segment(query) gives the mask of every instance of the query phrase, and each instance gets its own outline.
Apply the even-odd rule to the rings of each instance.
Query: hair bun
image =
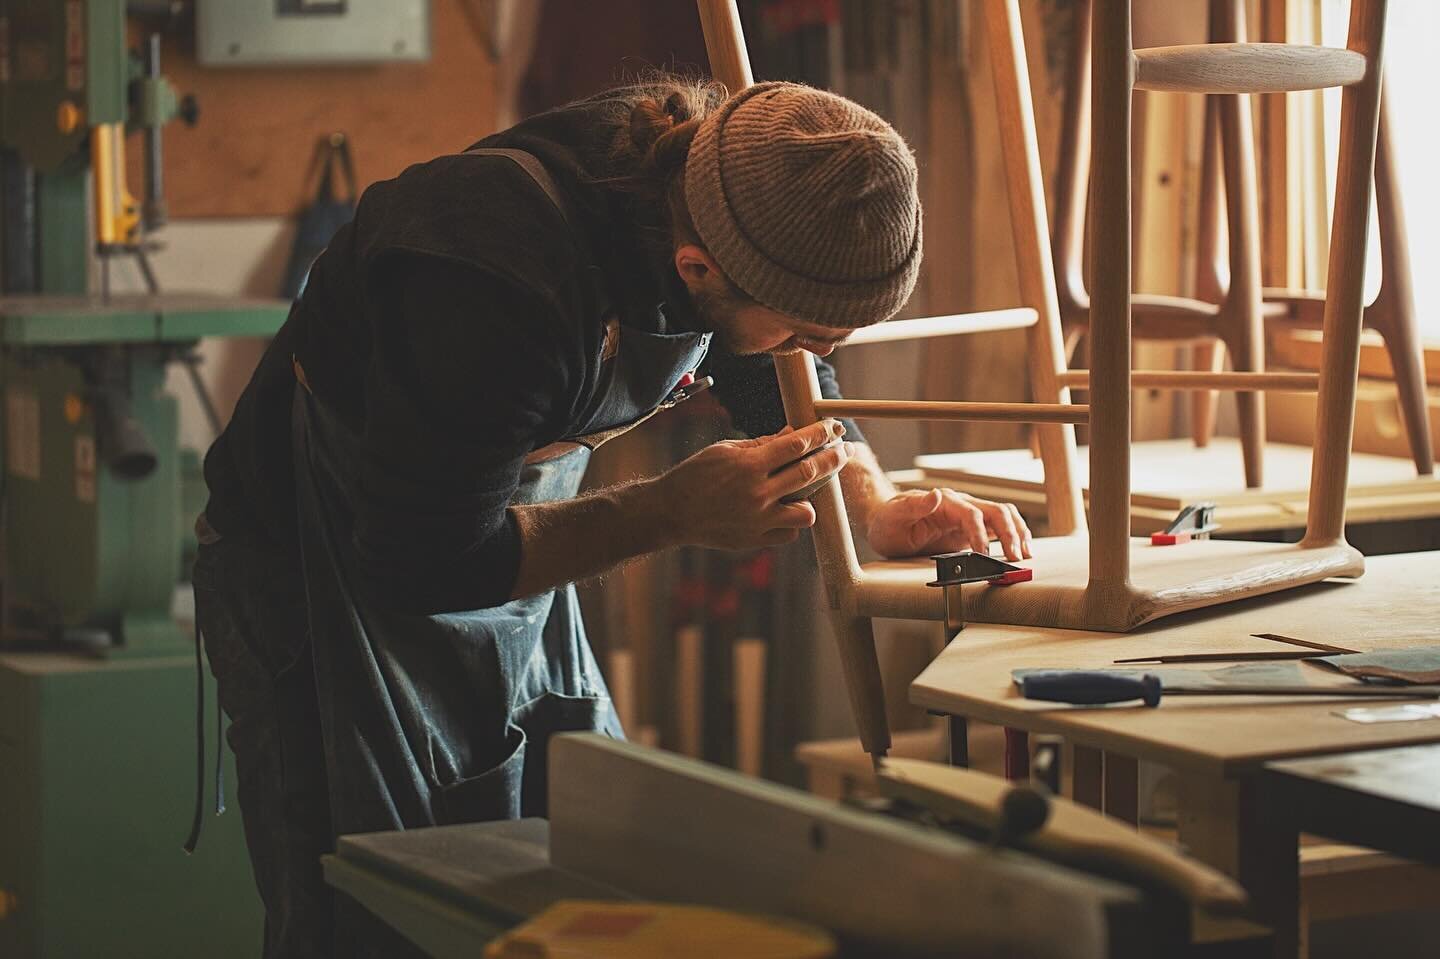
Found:
[[[635,149],[642,155],[647,155],[659,138],[673,129],[677,122],[673,113],[669,112],[673,96],[662,102],[656,99],[643,99],[636,103],[631,112],[629,120],[629,133]]]
[[[691,111],[689,102],[685,94],[680,91],[674,91],[664,101],[663,107],[665,114],[670,117],[673,126],[688,121],[691,117]]]

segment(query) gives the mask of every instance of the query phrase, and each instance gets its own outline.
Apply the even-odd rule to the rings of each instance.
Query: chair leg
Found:
[[[869,618],[852,617],[837,613],[831,617],[848,694],[863,749],[877,760],[885,756],[891,744],[889,724],[886,713],[883,683],[876,650],[872,622]]]
[[[1417,472],[1423,476],[1434,473],[1434,461],[1427,405],[1426,386],[1422,349],[1414,324],[1413,313],[1400,315],[1397,322],[1374,323],[1375,328],[1380,331],[1392,365],[1399,402]]]
[[[1263,454],[1265,442],[1264,393],[1257,391],[1236,391],[1236,398],[1239,431],[1242,449],[1246,486],[1253,489],[1263,486]],[[1226,344],[1233,358],[1233,365],[1237,371],[1264,371],[1263,333],[1258,328],[1258,316],[1255,323],[1246,323],[1232,333],[1232,341]]]
[[[1228,237],[1229,287],[1221,313],[1221,335],[1230,351],[1233,368],[1238,372],[1259,372],[1264,370],[1264,338],[1261,293],[1258,201],[1252,121],[1248,95],[1238,94],[1214,98],[1218,108]],[[1264,400],[1261,391],[1236,392],[1246,486],[1255,489],[1263,484]],[[1223,42],[1245,41],[1244,7],[1240,0],[1212,0],[1210,7],[1210,37]]]
[[[1343,89],[1334,210],[1327,273],[1320,388],[1317,398],[1316,429],[1306,533],[1301,546],[1316,547],[1343,543],[1346,488],[1353,431],[1363,299],[1364,269],[1379,113],[1381,63],[1385,8],[1384,0],[1352,0],[1348,46],[1366,53],[1370,63],[1365,79]]]
[[[1427,413],[1425,376],[1422,349],[1416,330],[1408,241],[1391,137],[1388,101],[1382,97],[1375,160],[1375,198],[1382,266],[1381,288],[1377,299],[1366,311],[1366,323],[1381,333],[1390,358],[1413,458],[1419,475],[1431,475],[1434,470],[1434,459]]]
[[[1196,446],[1202,448],[1207,447],[1213,435],[1218,406],[1219,394],[1216,390],[1197,390],[1191,393],[1191,424],[1193,440]],[[1223,371],[1225,352],[1223,343],[1217,340],[1206,340],[1195,343],[1192,367],[1199,371],[1218,372]]]

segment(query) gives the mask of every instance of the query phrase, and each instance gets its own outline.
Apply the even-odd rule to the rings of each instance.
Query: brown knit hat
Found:
[[[856,328],[886,320],[904,305],[915,285],[922,252],[921,211],[914,158],[900,135],[884,119],[841,96],[794,83],[758,83],[735,95],[702,122],[690,148],[685,171],[685,197],[697,234],[729,279],[753,299],[783,314],[826,326]]]

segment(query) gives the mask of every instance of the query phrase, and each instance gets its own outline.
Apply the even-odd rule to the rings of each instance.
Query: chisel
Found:
[[[1125,673],[1114,671],[1062,670],[1030,670],[1014,678],[1023,698],[1078,705],[1092,705],[1140,700],[1150,707],[1159,706],[1162,694],[1354,697],[1401,699],[1423,699],[1440,697],[1440,686],[1375,686],[1369,685],[1335,686],[1240,684],[1232,685],[1188,685],[1162,682],[1162,678],[1152,673]]]

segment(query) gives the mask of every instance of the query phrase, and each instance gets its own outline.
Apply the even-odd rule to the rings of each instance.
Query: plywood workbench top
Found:
[[[1078,709],[1022,699],[1012,684],[1011,669],[1032,667],[1113,668],[1116,659],[1176,653],[1274,651],[1291,648],[1280,643],[1252,638],[1253,633],[1273,633],[1366,651],[1440,644],[1440,551],[1369,558],[1365,577],[1355,581],[1331,581],[1171,617],[1127,634],[976,624],[968,626],[911,685],[911,701],[928,709],[1038,732],[1059,733],[1079,743],[1214,775],[1228,775],[1268,760],[1321,753],[1440,741],[1440,720],[1362,725],[1335,714],[1348,707],[1391,705],[1391,701],[1265,697],[1167,697],[1157,709],[1128,705]],[[1301,667],[1308,683],[1350,682],[1328,670],[1307,664]],[[1193,668],[1216,668],[1230,664],[1211,662]]]

